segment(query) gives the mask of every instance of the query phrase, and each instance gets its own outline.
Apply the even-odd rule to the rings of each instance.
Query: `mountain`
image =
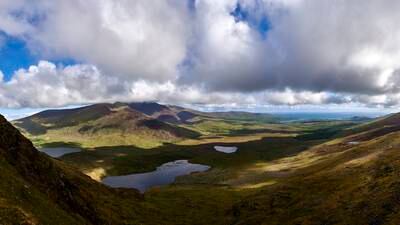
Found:
[[[361,141],[379,137],[394,132],[400,131],[400,113],[395,113],[387,116],[381,117],[359,125],[354,127],[349,128],[342,132],[342,136],[347,136],[347,141]]]
[[[162,105],[154,102],[137,102],[135,103],[129,103],[128,106],[133,109],[143,113],[151,117],[161,121],[176,124],[180,124],[189,123],[191,119],[203,115],[203,113],[194,110],[188,109],[182,107],[166,105]]]
[[[124,221],[136,221],[138,205],[141,200],[140,194],[133,190],[127,190],[123,191],[111,189],[93,180],[60,161],[54,160],[36,150],[31,142],[1,116],[0,117],[0,217],[1,224],[120,224]]]
[[[113,104],[107,103],[97,104],[71,109],[46,110],[25,118],[13,121],[13,124],[34,139],[35,143],[40,142],[53,142],[78,143],[86,147],[126,145],[134,145],[147,148],[158,146],[165,142],[174,142],[184,139],[199,137],[199,133],[194,129],[190,129],[186,126],[207,121],[214,123],[215,120],[221,120],[232,121],[236,120],[254,122],[272,122],[276,120],[271,114],[241,112],[202,112],[177,106],[159,104],[154,102],[142,102],[126,103],[118,102]]]
[[[114,108],[112,104],[97,104],[93,105],[79,108],[69,109],[49,110],[43,111],[28,117],[20,119],[15,121],[18,127],[22,128],[27,132],[31,134],[37,135],[46,133],[47,129],[52,129],[65,127],[72,126],[98,119],[111,114],[113,108]]]
[[[192,120],[198,118],[217,118],[231,120],[251,121],[268,122],[274,122],[278,119],[271,114],[261,113],[255,113],[239,111],[217,112],[203,112],[195,110],[177,106],[167,105],[163,105],[153,102],[139,102],[135,103],[129,103],[128,106],[147,115],[162,121],[170,123],[179,124],[189,124],[193,122]]]
[[[92,146],[101,144],[102,146],[115,145],[124,145],[137,144],[140,146],[151,146],[158,143],[175,141],[184,138],[192,138],[198,135],[196,132],[159,119],[162,115],[172,114],[168,110],[160,111],[159,107],[156,115],[152,105],[144,104],[142,108],[137,104],[128,104],[122,103],[108,104],[104,104],[98,104],[72,109],[48,110],[41,112],[31,116],[14,121],[14,125],[30,135],[36,137],[44,139],[53,139],[60,142],[72,142],[83,143],[88,146]],[[141,110],[141,111],[136,110],[135,107]],[[176,112],[178,114],[183,112]]]

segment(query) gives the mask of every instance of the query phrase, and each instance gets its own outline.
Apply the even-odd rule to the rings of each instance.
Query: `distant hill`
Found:
[[[63,127],[72,126],[98,119],[111,114],[114,107],[112,104],[96,104],[94,105],[71,109],[49,110],[43,111],[28,117],[20,119],[15,121],[15,123],[18,127],[22,128],[27,132],[34,135],[44,134],[49,129],[61,128]]]
[[[250,121],[269,122],[275,122],[279,119],[274,116],[270,114],[264,113],[255,113],[239,111],[229,111],[227,112],[213,112],[207,113],[208,116],[220,118],[235,120]]]
[[[182,124],[189,123],[195,118],[203,117],[208,118],[218,118],[232,120],[250,121],[269,122],[273,122],[277,121],[277,118],[270,114],[264,113],[255,113],[239,111],[217,112],[203,112],[195,110],[177,106],[167,105],[163,105],[153,102],[142,102],[138,103],[129,103],[130,107],[147,115],[157,119],[161,121],[178,124]]]
[[[151,145],[155,143],[168,142],[183,138],[192,138],[198,136],[196,132],[176,125],[174,124],[182,123],[190,117],[182,116],[186,111],[169,110],[169,108],[155,103],[131,104],[119,103],[113,104],[97,104],[73,109],[47,110],[25,118],[14,121],[14,125],[30,135],[42,138],[49,138],[55,141],[85,143],[89,146],[93,146],[96,143],[107,145],[128,144]],[[178,118],[170,123],[166,117],[168,115]]]
[[[128,106],[133,109],[143,113],[153,118],[157,119],[161,121],[175,124],[179,124],[188,123],[192,119],[198,116],[202,116],[202,113],[194,110],[188,109],[182,107],[162,105],[154,102],[141,102],[137,103],[129,103]]]
[[[354,141],[360,141],[367,140],[388,134],[393,132],[400,131],[400,113],[396,113],[381,117],[370,121],[348,129],[342,132],[342,136],[349,136],[348,138]]]
[[[254,122],[270,122],[275,121],[275,118],[269,114],[242,112],[202,112],[177,106],[165,105],[153,102],[144,102],[126,103],[118,102],[113,104],[107,103],[96,104],[72,109],[67,109],[47,110],[28,117],[13,121],[14,125],[35,140],[35,143],[45,142],[76,143],[81,144],[85,147],[112,146],[123,145],[135,145],[139,147],[154,147],[166,142],[174,142],[179,140],[198,137],[200,135],[198,131],[187,126],[185,126],[206,121],[225,120],[236,120]]]

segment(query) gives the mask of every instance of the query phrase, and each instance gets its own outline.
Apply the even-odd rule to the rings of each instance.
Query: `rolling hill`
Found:
[[[232,120],[250,121],[267,122],[276,122],[280,119],[279,118],[270,114],[264,113],[255,113],[239,111],[230,111],[226,112],[213,112],[207,113],[207,116]]]
[[[260,165],[251,171],[267,174],[270,180],[274,180],[276,184],[263,188],[247,197],[235,205],[233,211],[236,216],[236,224],[375,224],[400,224],[399,182],[400,174],[400,136],[399,123],[400,114],[394,114],[344,131],[341,137],[312,147],[299,154]]]
[[[129,104],[121,103],[113,104],[97,104],[73,109],[51,110],[47,110],[25,118],[14,121],[13,124],[32,137],[36,137],[40,139],[51,139],[55,142],[77,142],[90,147],[97,146],[124,145],[135,144],[143,147],[156,145],[163,142],[172,142],[180,139],[193,138],[199,135],[196,132],[158,119],[166,111],[161,111],[155,115],[150,114],[152,111],[145,107],[140,108],[143,112],[137,110]]]
[[[196,117],[203,115],[201,112],[176,106],[167,105],[163,105],[153,102],[137,102],[135,103],[129,103],[128,106],[133,109],[143,113],[151,117],[161,121],[170,123],[175,124],[181,124],[190,123],[190,120]]]
[[[349,141],[361,141],[368,140],[372,138],[376,138],[391,133],[395,132],[400,131],[400,113],[396,113],[381,117],[376,119],[347,129],[341,132],[341,136],[345,137]]]
[[[164,105],[153,102],[146,102],[124,103],[118,102],[113,104],[105,103],[70,109],[46,110],[25,118],[13,121],[13,124],[31,138],[36,144],[56,142],[61,143],[76,143],[88,147],[128,145],[134,145],[147,148],[154,147],[166,142],[175,142],[180,140],[194,138],[199,136],[201,132],[198,127],[203,128],[209,126],[209,124],[218,124],[229,127],[232,122],[237,121],[256,123],[262,123],[275,121],[274,117],[268,114],[240,112],[203,112],[181,107],[169,105]]]

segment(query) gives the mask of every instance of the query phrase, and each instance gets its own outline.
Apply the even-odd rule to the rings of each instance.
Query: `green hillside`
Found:
[[[153,147],[161,144],[165,142],[174,142],[183,139],[190,138],[194,138],[198,136],[196,132],[173,124],[164,122],[136,110],[123,103],[116,103],[114,104],[98,104],[74,109],[52,110],[44,111],[26,118],[14,121],[14,125],[22,130],[38,144],[56,142],[75,143],[87,147],[122,145],[136,145],[142,147]]]

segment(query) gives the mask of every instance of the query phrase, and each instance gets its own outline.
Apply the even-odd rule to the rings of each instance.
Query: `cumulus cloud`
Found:
[[[47,51],[49,55],[74,58],[78,60],[95,64],[107,72],[131,79],[145,78],[149,80],[163,81],[177,77],[177,66],[183,61],[186,54],[186,45],[187,27],[185,22],[187,15],[186,5],[181,1],[148,1],[144,0],[132,1],[128,0],[118,1],[99,1],[95,0],[85,1],[69,1],[55,1],[49,6],[52,10],[46,15],[47,19],[41,22],[36,35],[33,38],[32,43],[41,50]]]
[[[171,82],[131,81],[126,81],[116,77],[108,76],[96,67],[91,65],[81,64],[65,67],[59,66],[47,61],[41,61],[36,65],[31,66],[27,69],[21,69],[16,72],[10,81],[0,81],[0,105],[4,107],[16,108],[35,107],[59,107],[67,105],[72,105],[102,102],[129,101],[158,101],[176,104],[215,104],[231,106],[236,105],[289,104],[289,105],[304,104],[320,104],[330,102],[330,95],[326,93],[296,92],[289,89],[282,92],[274,92],[266,91],[251,95],[243,93],[235,93],[217,92],[209,93],[204,89],[197,86],[177,85]],[[0,79],[2,74],[0,71]]]
[[[56,106],[60,106],[82,102],[94,102],[103,100],[103,96],[118,94],[123,88],[123,84],[117,82],[115,78],[111,77],[105,77],[100,73],[98,69],[93,66],[85,65],[76,65],[63,68],[58,68],[53,64],[46,61],[41,61],[38,65],[30,66],[28,70],[23,69],[16,71],[11,80],[7,82],[0,82],[0,105],[8,107],[33,107]]]
[[[3,0],[0,4],[0,32],[20,38],[26,42],[31,51],[48,60],[70,58],[81,63],[73,66],[59,67],[45,60],[25,70],[18,70],[10,81],[0,83],[0,105],[17,107],[32,106],[48,106],[120,100],[155,100],[176,103],[226,104],[348,104],[356,102],[361,104],[393,106],[400,104],[400,31],[397,24],[399,19],[400,2],[393,0],[382,1],[366,0],[217,0],[191,0],[185,1],[167,0],[153,1],[139,0],[135,1],[91,0],[86,1],[72,0],[49,1]]]
[[[139,0],[135,1],[125,0],[120,1],[106,0],[102,1],[92,0],[85,1],[71,0],[52,1],[48,0],[38,1],[24,1],[4,0],[0,8],[0,30],[10,35],[17,36],[26,40],[32,51],[39,53],[45,58],[58,59],[71,58],[81,62],[88,62],[96,65],[106,72],[132,80],[142,78],[158,81],[162,80],[175,79],[177,75],[177,67],[184,59],[186,55],[186,43],[189,26],[187,26],[188,9],[185,2],[168,0],[162,1],[154,1]]]
[[[254,29],[248,21],[237,21],[231,14],[237,5],[237,1],[205,1],[197,3],[201,30],[194,48],[193,64],[189,69],[193,69],[192,73],[188,72],[185,81],[194,82],[200,82],[214,90],[224,89],[242,91],[251,91],[267,89],[281,89],[290,88],[299,90],[345,92],[350,93],[379,94],[398,91],[399,85],[397,71],[400,65],[400,32],[397,28],[399,2],[367,1],[341,1],[319,0],[289,1],[271,1],[265,0],[262,13],[267,17],[271,26],[266,38],[261,38],[258,30]],[[254,8],[256,2],[261,5],[260,1],[247,1],[244,9],[258,11]]]
[[[253,29],[244,21],[236,21],[234,16],[230,14],[237,8],[237,1],[231,0],[216,1],[208,0],[196,1],[196,12],[194,18],[196,26],[194,30],[195,36],[190,48],[191,56],[189,63],[185,69],[181,79],[181,83],[198,83],[213,90],[246,90],[250,91],[260,89],[265,81],[266,74],[266,70],[264,53],[267,51],[267,46],[264,45],[258,31]]]
[[[205,103],[218,102],[223,103],[232,99],[224,95],[216,94],[206,95],[199,88],[188,86],[177,86],[171,82],[154,82],[141,80],[137,81],[127,81],[120,78],[106,75],[94,65],[81,64],[64,67],[56,65],[47,61],[41,61],[36,65],[31,66],[27,69],[21,69],[15,72],[15,73],[10,81],[0,81],[0,105],[4,107],[18,108],[23,107],[57,107],[68,105],[83,104],[101,102],[130,101],[158,101],[178,103],[183,101],[187,103]],[[0,79],[2,74],[0,71]]]

